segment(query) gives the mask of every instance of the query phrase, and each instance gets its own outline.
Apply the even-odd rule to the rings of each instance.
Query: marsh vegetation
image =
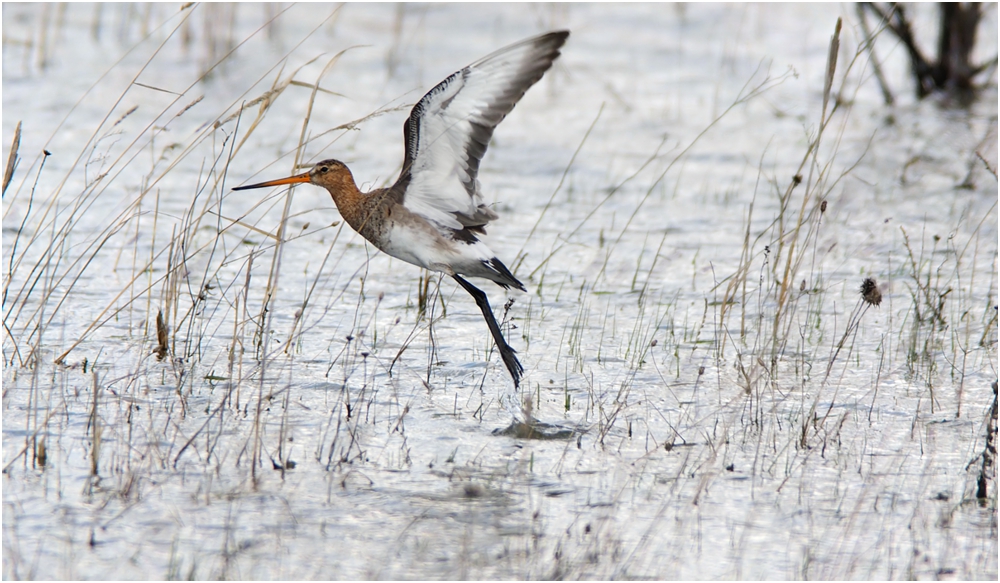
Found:
[[[889,41],[873,53],[853,8],[829,5],[509,5],[4,5],[3,142],[12,155],[3,195],[3,574],[6,579],[141,578],[656,578],[993,579],[997,578],[996,393],[997,365],[997,102],[995,66],[978,80],[978,97],[965,105],[900,95],[887,106],[873,70],[899,88],[910,84],[906,51]],[[326,191],[311,187],[233,193],[231,187],[277,176],[330,156],[349,162],[360,184],[383,187],[399,172],[403,118],[423,92],[450,72],[510,42],[556,27],[574,31],[562,57],[498,129],[479,173],[484,192],[502,218],[491,226],[489,243],[528,289],[526,294],[486,290],[527,372],[515,392],[474,302],[452,282],[380,254],[342,223]],[[984,9],[974,62],[997,61],[996,5]],[[933,29],[933,11],[916,8],[910,22]]]

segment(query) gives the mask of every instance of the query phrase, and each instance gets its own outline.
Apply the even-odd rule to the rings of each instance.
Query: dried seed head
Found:
[[[827,208],[827,201],[825,200],[823,200],[820,206],[821,214],[826,212]]]
[[[800,284],[800,292],[805,292],[807,283],[805,279],[803,279]]]
[[[38,442],[36,449],[35,455],[38,466],[44,468],[47,462],[47,452],[44,438]]]
[[[657,346],[657,339],[652,339],[654,340],[651,340],[650,346],[653,347]]]
[[[864,279],[864,280],[860,288],[860,292],[865,302],[871,305],[879,306],[881,302],[882,296],[878,286],[874,278],[868,277]]]
[[[799,174],[795,174],[797,175],[794,175],[792,180],[794,185],[797,185],[801,184],[802,180],[802,176]]]
[[[162,310],[159,310],[156,320],[157,338],[157,347],[154,351],[154,353],[157,357],[157,359],[162,361],[169,354],[169,335],[168,328],[165,321]],[[84,367],[84,372],[86,372],[86,364]]]

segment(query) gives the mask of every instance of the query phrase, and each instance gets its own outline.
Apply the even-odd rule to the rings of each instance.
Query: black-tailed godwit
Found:
[[[500,50],[454,73],[430,90],[413,108],[404,125],[405,156],[401,174],[393,186],[364,193],[359,190],[348,167],[338,160],[325,160],[315,164],[309,172],[277,180],[233,188],[241,190],[309,182],[327,189],[344,220],[355,230],[384,253],[415,265],[451,276],[476,299],[516,388],[524,370],[497,324],[486,294],[461,276],[479,277],[491,280],[502,287],[526,291],[523,285],[479,238],[488,223],[499,216],[484,204],[476,174],[495,128],[551,66],[570,31],[557,31],[531,38]]]

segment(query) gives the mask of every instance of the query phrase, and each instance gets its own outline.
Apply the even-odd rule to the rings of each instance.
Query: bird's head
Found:
[[[310,183],[330,189],[341,187],[346,183],[354,185],[353,176],[345,164],[335,159],[328,159],[316,163],[310,171],[285,178],[254,184],[236,187],[232,190],[243,190],[276,186],[289,184]]]

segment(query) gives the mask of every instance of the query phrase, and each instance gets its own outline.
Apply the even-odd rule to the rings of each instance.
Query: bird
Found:
[[[550,69],[570,34],[567,29],[538,35],[500,49],[446,77],[419,100],[404,123],[404,161],[398,179],[391,186],[366,192],[360,191],[349,168],[336,158],[319,161],[307,172],[280,179],[236,187],[241,190],[308,183],[327,189],[345,222],[379,250],[408,263],[450,276],[472,296],[482,313],[516,390],[524,371],[514,349],[507,343],[495,319],[487,294],[464,278],[469,277],[485,278],[505,289],[527,290],[480,238],[488,224],[500,217],[484,203],[477,174],[496,126],[508,115],[523,96]]]

